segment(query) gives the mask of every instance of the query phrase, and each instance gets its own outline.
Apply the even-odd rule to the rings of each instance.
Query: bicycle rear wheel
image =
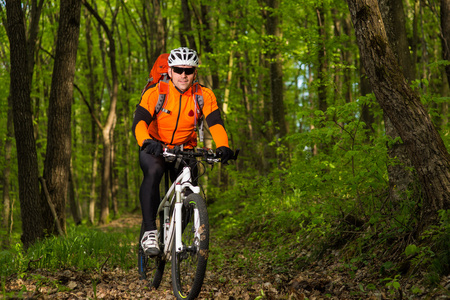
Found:
[[[144,228],[142,222],[141,229],[139,238],[138,265],[138,271],[141,279],[147,279],[148,275],[152,280],[151,287],[158,288],[161,282],[166,262],[163,258],[162,251],[159,256],[153,257],[148,257],[144,252],[140,242],[144,233]],[[160,249],[163,249],[162,244],[164,240],[164,232],[161,227],[160,224],[164,224],[163,221],[163,212],[161,212],[159,225],[157,221],[157,228],[159,235]]]
[[[209,223],[206,204],[203,198],[197,194],[190,194],[184,202],[182,214],[183,226],[182,238],[183,248],[182,252],[177,252],[174,242],[172,257],[172,283],[175,296],[179,299],[194,299],[199,295],[203,282],[207,264],[209,244]]]

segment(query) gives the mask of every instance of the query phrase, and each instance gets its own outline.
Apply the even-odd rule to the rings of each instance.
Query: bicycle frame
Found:
[[[165,193],[156,212],[160,223],[157,225],[160,254],[154,257],[148,256],[144,251],[142,245],[139,246],[138,259],[138,268],[141,279],[146,279],[148,270],[152,271],[152,287],[158,288],[161,282],[166,262],[171,261],[172,275],[172,286],[174,294],[179,300],[195,299],[199,295],[205,275],[208,258],[210,232],[206,201],[200,194],[200,187],[194,184],[191,172],[194,167],[191,160],[195,159],[197,164],[205,166],[203,162],[212,166],[216,163],[221,162],[221,157],[209,149],[203,148],[184,152],[181,148],[170,151],[166,147],[162,153],[167,162],[183,161],[184,166],[174,182],[169,186],[169,171],[165,171]],[[141,226],[140,242],[144,233],[144,221]],[[231,159],[236,161],[239,150],[238,148]],[[153,263],[149,263],[149,259],[154,259]],[[175,165],[177,170],[179,165]]]
[[[175,237],[175,242],[176,252],[181,252],[183,247],[181,239],[182,229],[182,211],[184,196],[183,190],[187,187],[194,193],[200,194],[200,187],[192,185],[191,170],[189,166],[185,166],[180,174],[172,184],[162,200],[157,211],[157,215],[162,211],[164,211],[164,247],[163,256],[168,260],[170,260],[172,247]],[[173,205],[174,208],[172,213],[172,217],[170,220],[170,209]],[[174,238],[174,229],[176,233]]]

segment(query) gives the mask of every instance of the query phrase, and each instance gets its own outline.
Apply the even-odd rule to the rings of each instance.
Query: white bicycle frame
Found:
[[[163,254],[166,259],[170,261],[172,246],[175,238],[176,252],[181,252],[183,248],[181,237],[182,233],[182,213],[183,201],[185,197],[183,190],[187,187],[194,193],[200,194],[200,186],[194,186],[191,181],[191,171],[189,167],[185,166],[180,174],[172,184],[162,200],[158,208],[157,217],[161,211],[164,211],[164,222],[163,226],[164,236],[164,250]],[[194,222],[199,222],[198,213],[197,209],[194,209]],[[170,208],[174,202],[175,200],[174,208],[171,219],[169,218]],[[198,229],[198,224],[194,224]],[[174,235],[174,230],[176,234]]]

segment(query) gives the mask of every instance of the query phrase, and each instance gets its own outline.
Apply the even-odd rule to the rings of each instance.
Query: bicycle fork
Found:
[[[170,206],[168,203],[164,208],[164,213],[165,225],[164,229],[166,238],[164,252],[169,260],[170,259],[172,246],[174,242],[176,251],[177,252],[183,251],[182,238],[182,209],[183,205],[182,196],[182,184],[177,183],[175,187],[175,197],[174,210],[169,224],[169,216]]]
[[[179,252],[183,251],[182,234],[182,213],[184,196],[183,189],[188,188],[194,193],[200,193],[200,187],[192,185],[191,180],[190,168],[185,167],[177,179],[175,186],[175,198],[174,209],[172,214],[172,218],[170,221],[170,205],[169,201],[165,201],[164,212],[164,217],[165,227],[164,225],[165,240],[164,253],[169,260],[171,256],[171,250],[175,242],[175,251]],[[196,230],[199,226],[199,218],[197,209],[194,209],[194,217],[195,223],[194,223]]]
[[[178,183],[175,187],[176,201],[174,206],[175,226],[175,246],[176,252],[180,252],[184,250],[182,242],[182,230],[183,232],[182,223],[182,210],[184,203],[183,203],[185,196],[182,191],[187,187],[194,193],[200,193],[200,187],[194,186],[189,182],[187,182],[183,184]],[[197,230],[200,225],[199,215],[196,207],[194,210],[194,226],[197,236]]]

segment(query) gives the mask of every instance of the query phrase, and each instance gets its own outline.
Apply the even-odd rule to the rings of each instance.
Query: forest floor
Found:
[[[376,274],[363,267],[350,273],[339,258],[318,261],[301,271],[296,262],[306,251],[299,249],[292,249],[292,260],[281,266],[273,263],[278,251],[268,251],[256,242],[250,242],[246,237],[226,241],[215,238],[212,229],[212,250],[205,279],[199,299],[302,299],[450,299],[448,292],[450,285],[450,277],[442,278],[440,287],[427,291],[419,281],[403,282],[401,287],[395,289],[395,284],[390,285],[380,281]],[[158,290],[150,290],[148,280],[139,280],[137,269],[125,270],[104,268],[99,272],[86,273],[76,270],[61,270],[54,273],[43,270],[33,270],[22,278],[12,277],[7,279],[0,297],[6,294],[8,299],[175,299],[171,288],[170,267],[166,266],[164,278]],[[120,230],[121,227],[138,227],[140,216],[126,216],[105,226],[109,229]],[[213,249],[220,246],[220,252]]]

